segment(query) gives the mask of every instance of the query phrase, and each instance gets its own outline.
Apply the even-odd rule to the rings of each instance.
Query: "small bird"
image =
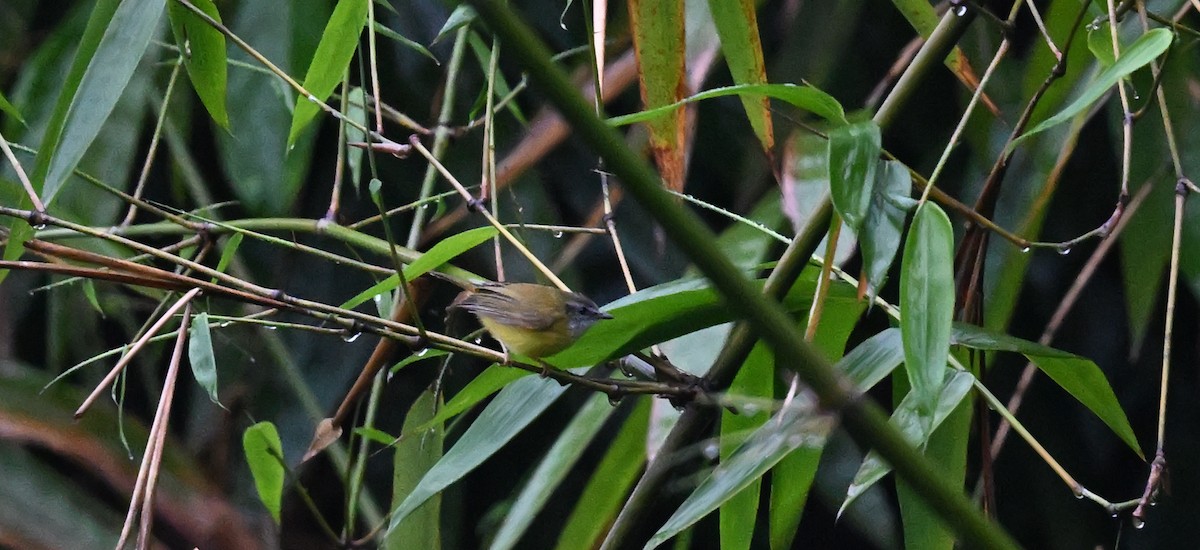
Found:
[[[597,321],[613,318],[610,314],[604,312],[590,299],[578,293],[568,292],[547,285],[528,283],[471,282],[437,272],[429,272],[434,276],[450,282],[464,290],[448,308],[468,311],[476,316],[484,328],[507,350],[539,360],[564,350],[573,344]]]

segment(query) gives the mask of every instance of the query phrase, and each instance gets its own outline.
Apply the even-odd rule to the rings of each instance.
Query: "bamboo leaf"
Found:
[[[881,146],[880,128],[871,120],[835,128],[829,132],[828,161],[831,200],[834,208],[852,231],[858,233],[863,226],[871,203]]]
[[[1148,64],[1167,50],[1173,39],[1171,30],[1160,28],[1149,31],[1132,44],[1120,57],[1116,62],[1102,70],[1077,99],[1055,115],[1043,121],[1009,144],[1005,151],[1010,151],[1023,141],[1049,128],[1067,121],[1088,108],[1120,80],[1140,68]]]
[[[175,39],[181,50],[187,52],[184,58],[185,67],[198,96],[214,121],[223,128],[229,130],[229,120],[226,105],[227,81],[227,61],[225,37],[221,32],[206,23],[189,9],[174,1],[169,1],[168,14]],[[192,4],[218,22],[222,22],[218,9],[212,0],[193,0]]]
[[[953,259],[953,230],[945,213],[933,203],[926,203],[916,212],[905,247],[901,278],[901,306],[903,314],[900,323],[907,374],[919,409],[927,416],[932,414],[943,379],[948,357],[954,302]]]
[[[511,383],[500,392],[456,442],[452,448],[434,465],[400,504],[394,508],[387,531],[392,532],[415,510],[429,499],[469,473],[489,458],[543,412],[565,391],[566,387],[551,379],[529,376]]]
[[[195,380],[206,392],[212,402],[223,408],[218,398],[218,390],[217,369],[210,328],[207,312],[194,315],[189,331],[188,348],[189,361]]]
[[[732,95],[766,96],[786,102],[796,107],[807,111],[835,124],[847,124],[842,106],[833,97],[814,87],[789,84],[744,84],[707,90],[671,104],[621,116],[608,118],[608,123],[613,126],[621,126],[654,119],[665,115],[683,105],[703,100]]]
[[[756,14],[757,3],[753,0],[709,0],[710,9],[721,43],[721,47],[735,84],[766,84],[767,80]],[[770,155],[774,146],[774,136],[769,101],[765,96],[754,97],[743,95],[741,99],[748,118],[765,152]]]
[[[320,110],[315,101],[323,101],[327,99],[344,76],[367,19],[367,0],[340,0],[334,10],[325,28],[305,77],[303,87],[312,95],[308,98],[299,98],[294,111],[288,137],[288,147],[294,144],[300,132],[315,116]]]
[[[38,157],[32,178],[36,185],[41,185],[41,197],[48,205],[60,190],[98,134],[111,113],[133,74],[158,26],[166,0],[123,0],[115,10],[91,56],[86,58],[86,67],[78,82],[77,88],[71,89],[69,80],[62,93],[71,98],[65,108],[59,135],[48,132]],[[102,3],[97,6],[86,33],[94,30],[92,26],[106,5]],[[73,69],[92,52],[81,45]],[[56,110],[64,108],[61,97]]]
[[[911,176],[906,167],[897,160],[880,161],[876,174],[876,183],[872,189],[870,204],[858,238],[862,251],[864,267],[868,283],[868,301],[873,301],[879,290],[884,284],[899,247],[907,213],[915,203],[911,198]]]
[[[278,433],[274,425],[269,422],[260,422],[247,429],[243,436],[243,447],[247,462],[252,474],[259,497],[270,513],[277,525],[280,521],[281,500],[285,474],[282,446]]]

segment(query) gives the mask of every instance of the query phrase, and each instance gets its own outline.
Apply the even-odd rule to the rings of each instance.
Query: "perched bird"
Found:
[[[492,282],[474,283],[437,272],[430,272],[435,276],[459,286],[463,291],[448,308],[468,311],[476,316],[485,329],[508,351],[540,360],[562,351],[570,346],[598,321],[612,318],[587,297],[577,293],[567,292],[551,286],[531,283],[502,283]]]

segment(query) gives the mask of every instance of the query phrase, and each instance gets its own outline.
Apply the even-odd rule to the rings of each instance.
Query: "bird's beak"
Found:
[[[602,311],[596,310],[595,315],[597,319],[611,319],[615,318],[612,315]]]

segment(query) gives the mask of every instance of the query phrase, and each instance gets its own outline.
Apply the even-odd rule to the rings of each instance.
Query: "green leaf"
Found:
[[[556,437],[554,445],[545,453],[506,515],[490,546],[492,550],[510,549],[516,547],[522,536],[543,508],[553,492],[558,487],[616,409],[609,403],[606,395],[597,392],[581,407],[572,420]]]
[[[1080,357],[1067,358],[1038,356],[1028,356],[1031,362],[1096,415],[1124,442],[1140,457],[1144,459],[1144,455],[1126,416],[1104,374],[1094,362]]]
[[[489,458],[543,412],[565,391],[566,387],[551,379],[529,376],[511,383],[500,392],[456,442],[452,448],[432,467],[400,505],[394,508],[388,528],[389,533],[397,528],[405,518],[426,501],[469,473]]]
[[[457,6],[447,19],[430,44],[436,44],[446,36],[455,31],[459,28],[469,24],[476,19],[477,14],[473,8],[468,4],[463,3]]]
[[[926,444],[924,454],[935,466],[941,476],[960,486],[964,481],[966,474],[967,450],[973,412],[971,399],[963,399],[961,403],[933,433]],[[937,550],[953,550],[957,541],[953,531],[949,530],[940,517],[903,479],[897,478],[897,495],[903,520],[903,530],[906,548]]]
[[[71,94],[69,103],[62,118],[61,134],[55,135],[49,130],[39,153],[32,179],[37,187],[41,183],[41,197],[48,205],[60,190],[98,134],[111,113],[133,74],[155,32],[165,6],[165,0],[124,0],[116,8],[75,89],[64,87],[63,94]],[[81,46],[75,64],[92,52]],[[106,7],[104,3],[97,5],[97,14]],[[96,20],[89,20],[89,32]],[[63,107],[61,97],[57,110]]]
[[[412,364],[425,360],[445,357],[452,354],[444,350],[425,348],[426,349],[411,354],[394,365],[388,370],[391,375]]]
[[[416,52],[426,57],[438,65],[441,65],[438,59],[424,46],[406,37],[395,31],[384,26],[376,21],[373,26],[374,31],[383,36],[395,41],[403,46]]]
[[[23,125],[27,125],[25,121],[22,117],[19,110],[11,104],[0,90],[0,112],[6,113],[18,121]]]
[[[316,103],[327,99],[344,76],[354,52],[358,45],[359,38],[367,19],[367,0],[339,0],[325,28],[304,80],[303,86],[312,96],[308,98],[298,98],[288,136],[288,146],[294,144],[300,132],[316,115],[320,110]]]
[[[887,376],[904,361],[903,346],[900,329],[889,328],[862,342],[836,364],[836,367],[846,375],[848,379],[858,387],[860,391],[866,392]]]
[[[807,111],[835,124],[847,124],[844,111],[839,102],[828,94],[812,86],[802,86],[791,84],[745,84],[712,89],[694,95],[671,104],[626,115],[608,118],[608,123],[612,126],[621,126],[649,120],[663,116],[682,105],[707,99],[733,95],[764,96],[780,100]]]
[[[792,406],[781,411],[761,428],[753,433],[728,459],[717,466],[645,545],[646,549],[654,548],[685,530],[749,485],[794,450],[801,449],[818,455],[832,426],[828,418],[814,415],[806,407]]]
[[[870,204],[862,228],[857,235],[862,251],[864,268],[868,283],[868,301],[873,301],[879,290],[884,284],[900,244],[907,212],[916,203],[911,198],[911,176],[906,167],[897,160],[880,161],[876,174],[876,183],[872,189]]]
[[[99,301],[95,288],[94,281],[90,279],[82,279],[82,289],[87,300],[94,310],[103,317],[105,313]]]
[[[1094,28],[1090,27],[1087,30],[1087,42],[1088,48],[1096,58],[1103,68],[1113,65],[1116,59],[1113,52],[1111,36],[1111,27],[1107,21]]]
[[[361,87],[351,87],[347,94],[345,118],[348,120],[357,122],[369,128],[368,115],[366,108],[366,93]],[[356,193],[361,192],[362,166],[365,150],[357,147],[348,147],[346,151],[347,163],[353,187]],[[358,128],[349,124],[344,123],[346,133],[346,141],[350,143],[366,141],[366,134]]]
[[[650,416],[650,399],[641,398],[617,435],[589,480],[559,536],[556,550],[574,550],[578,548],[598,548],[602,534],[615,518],[620,507],[646,461],[646,441]]]
[[[217,369],[207,312],[194,315],[189,331],[188,349],[189,359],[194,378],[206,392],[212,402],[223,407],[218,400],[218,390]]]
[[[828,161],[831,200],[834,208],[848,226],[857,234],[861,229],[871,204],[881,146],[880,127],[871,120],[835,128],[829,132]]]
[[[975,377],[964,371],[952,371],[943,365],[940,373],[945,377],[937,389],[934,406],[929,412],[924,412],[922,404],[915,392],[910,391],[896,408],[891,417],[890,421],[904,436],[907,441],[919,449],[924,448],[930,436],[951,414],[966,397],[972,386]],[[862,495],[873,485],[891,471],[891,467],[873,450],[864,460],[847,491],[847,496],[838,512],[839,517]],[[953,373],[949,376],[945,376],[949,372]]]
[[[276,427],[271,422],[260,422],[248,428],[243,435],[243,449],[260,499],[266,507],[277,524],[279,525],[282,494],[285,476],[282,446]]]
[[[56,79],[60,92],[46,127],[30,178],[34,185],[45,197],[44,188],[46,177],[52,161],[56,159],[68,118],[79,92],[80,84],[113,18],[115,12],[121,4],[120,0],[98,0],[91,12],[84,30],[78,41],[78,47],[65,78]],[[10,244],[6,249],[5,260],[16,259],[22,249],[23,239],[13,240],[10,236]],[[12,250],[17,250],[17,256],[9,256]]]
[[[459,233],[440,241],[404,269],[405,278],[410,281],[444,264],[465,252],[495,236],[498,230],[491,226],[484,226]],[[398,288],[400,278],[396,275],[392,275],[363,291],[338,307],[352,309],[382,293]]]
[[[432,391],[425,391],[418,397],[406,415],[403,428],[405,433],[419,433],[418,437],[413,437],[399,443],[396,447],[393,462],[393,475],[391,508],[396,508],[411,492],[428,471],[442,457],[445,433],[442,423],[432,421],[441,401]],[[401,527],[389,533],[384,539],[382,547],[387,550],[402,550],[420,548],[443,548],[440,528],[441,522],[440,497],[435,496],[419,507]],[[428,425],[424,430],[414,430],[416,425]]]
[[[469,36],[468,43],[480,67],[480,71],[486,76],[490,71],[491,49],[477,33],[472,32]],[[513,90],[501,72],[497,70],[493,90],[496,98],[502,98],[508,96]],[[482,86],[478,97],[471,110],[470,117],[475,118],[486,108],[487,86]],[[509,101],[504,108],[522,125],[526,125],[528,121],[520,107],[518,101]]]
[[[952,326],[951,339],[951,344],[965,346],[973,349],[989,351],[1005,351],[1023,354],[1029,356],[1083,359],[1074,354],[1037,343],[1026,340],[967,323],[954,322]]]
[[[227,80],[227,62],[225,36],[187,8],[175,1],[168,1],[168,14],[175,39],[181,50],[190,52],[184,59],[185,67],[195,90],[210,115],[222,128],[229,129],[229,122],[226,104]],[[193,0],[191,4],[218,22],[222,21],[216,5],[210,0]]]
[[[976,349],[990,351],[1008,351],[1022,354],[1060,386],[1096,415],[1124,442],[1140,457],[1144,456],[1127,418],[1103,372],[1093,361],[1067,352],[967,324],[955,324],[952,335],[952,343]]]
[[[761,479],[755,479],[746,487],[731,497],[721,506],[719,511],[720,547],[724,550],[749,549],[758,513]],[[772,399],[775,392],[774,376],[775,366],[774,355],[765,343],[759,342],[751,351],[727,392],[732,396]],[[768,421],[768,415],[752,413],[750,409],[743,408],[736,414],[729,410],[722,410],[720,424],[720,461],[724,462],[731,459],[737,443]]]
[[[735,84],[766,84],[767,80],[756,14],[757,1],[751,0],[709,0],[709,6],[721,43],[721,47]],[[765,152],[771,154],[774,144],[774,136],[769,101],[765,96],[742,96],[741,99],[749,121]]]
[[[360,426],[355,428],[353,432],[364,439],[384,445],[390,445],[396,442],[397,438],[394,437],[380,429]]]
[[[492,365],[483,372],[476,376],[445,405],[440,408],[430,420],[409,432],[404,432],[401,438],[407,437],[413,434],[422,432],[436,424],[441,423],[465,411],[511,383],[530,374],[524,370],[498,365]]]
[[[234,233],[226,242],[224,246],[216,269],[218,272],[225,273],[229,265],[235,257],[238,249],[244,238],[244,233]],[[217,282],[214,276],[212,280],[213,284]]]
[[[603,309],[615,317],[594,326],[568,349],[546,359],[549,363],[564,368],[592,365],[610,358],[619,356],[705,328],[734,320],[733,314],[704,279],[684,279],[644,289],[607,305]],[[807,311],[811,303],[818,268],[809,268],[804,271],[800,280],[784,298],[783,305],[790,311]],[[856,301],[854,289],[844,284],[836,284],[831,287],[826,309],[852,307]],[[760,289],[763,281],[759,280],[753,283]]]
[[[802,132],[795,132],[788,139],[784,148],[782,192],[784,202],[782,206],[784,212],[791,221],[793,230],[798,233],[803,230],[818,211],[827,201],[830,193],[827,140],[818,136]]]
[[[927,417],[932,413],[943,379],[948,357],[954,302],[953,259],[953,231],[948,217],[935,203],[924,203],[915,215],[905,247],[901,277],[901,301],[902,317],[900,323],[906,367],[911,387],[920,409]]]
[[[1130,46],[1115,63],[1101,71],[1077,99],[1057,114],[1043,121],[1008,145],[1006,152],[1010,151],[1023,141],[1049,128],[1067,121],[1088,108],[1121,79],[1149,63],[1167,50],[1173,39],[1173,33],[1168,29],[1160,28],[1149,31]]]

